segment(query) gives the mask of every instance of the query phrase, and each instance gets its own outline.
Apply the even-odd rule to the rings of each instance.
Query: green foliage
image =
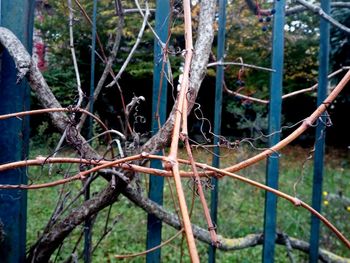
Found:
[[[30,149],[36,149],[38,148],[47,149],[45,153],[43,152],[39,154],[41,155],[50,154],[49,149],[54,149],[59,140],[61,136],[60,134],[51,130],[49,122],[44,120],[37,126],[35,134],[31,139],[30,144],[31,142]]]
[[[242,101],[232,100],[227,102],[226,110],[234,116],[236,122],[236,126],[243,134],[240,135],[243,137],[248,137],[252,138],[260,136],[261,132],[266,133],[267,125],[267,111],[266,107],[261,105],[252,103],[248,101],[242,103]]]
[[[54,94],[59,100],[62,106],[68,106],[73,104],[77,96],[76,82],[76,78],[74,73],[74,69],[72,65],[68,63],[64,63],[64,59],[58,60],[56,56],[50,56],[50,64],[47,70],[43,74],[47,82]]]
[[[305,88],[314,83],[317,72],[318,47],[317,26],[317,17],[301,14],[297,16],[286,17],[285,42],[284,91],[285,93]],[[272,35],[272,22],[260,22],[257,16],[253,15],[243,0],[229,4],[227,19],[227,41],[226,61],[238,61],[238,58],[242,58],[245,63],[266,67],[271,67]],[[244,78],[246,84],[245,93],[254,93],[254,96],[261,98],[268,98],[268,90],[270,74],[262,71],[246,68]],[[234,83],[237,79],[237,75],[239,67],[226,68],[225,74],[226,80],[230,87],[234,87]],[[271,8],[271,4],[267,4],[262,8]],[[262,30],[263,25],[267,26],[267,31]]]
[[[264,192],[238,181],[228,178],[224,178],[219,181],[219,205],[218,231],[220,235],[230,238],[242,237],[248,234],[261,232],[263,228],[264,200]],[[93,262],[118,262],[114,258],[114,254],[126,254],[145,251],[146,223],[146,213],[122,196],[111,208],[110,225],[115,219],[116,225],[99,247],[94,254]],[[47,188],[28,192],[28,215],[27,242],[28,246],[34,242],[40,234],[54,207],[61,188]],[[279,231],[283,231],[288,235],[308,242],[309,234],[310,214],[305,210],[299,207],[295,207],[287,201],[279,199],[277,225]],[[344,164],[342,168],[336,168],[342,163],[349,164],[349,158],[346,154],[332,150],[326,157],[326,167],[324,181],[324,189],[329,193],[337,193],[341,190],[345,197],[350,194],[346,187],[346,183],[350,178],[350,168]],[[281,161],[280,189],[294,196],[293,185],[301,175],[302,167],[310,149],[296,148],[288,148],[282,152]],[[217,250],[217,262],[258,262],[261,258],[262,245],[251,248],[228,252]],[[323,203],[322,212],[344,233],[349,233],[350,229],[348,224],[350,213],[335,200],[326,205]],[[322,226],[321,239],[321,247],[329,250],[344,257],[350,257],[350,252],[343,244],[339,243],[335,235]],[[311,199],[312,179],[312,163],[306,162],[303,179],[297,187],[297,197],[309,203]],[[30,167],[28,172],[31,180],[34,177],[41,182],[46,182],[61,178],[59,171],[65,171],[69,166],[55,165],[51,176],[47,176],[47,167]],[[250,156],[254,153],[248,148],[240,148],[235,150],[222,152],[221,166],[226,167]],[[181,255],[181,236],[162,248],[162,262],[178,262]],[[263,183],[265,179],[265,163],[260,163],[241,171],[242,175]],[[70,237],[63,244],[58,262],[63,262],[71,252],[80,234],[81,228],[77,228]],[[93,244],[96,244],[97,240],[104,229],[108,208],[105,208],[96,219],[93,230],[94,235]],[[196,195],[193,214],[191,218],[192,222],[206,228],[206,224],[199,199]],[[164,205],[166,209],[174,212],[174,206],[168,182],[165,187],[164,198]],[[289,262],[285,246],[276,246],[275,262]],[[194,154],[197,161],[204,163],[210,163],[212,157],[202,150],[195,150]],[[68,204],[82,185],[78,182],[73,182],[65,187],[71,192],[67,199]],[[91,190],[92,194],[106,186],[106,181],[101,178],[93,182]],[[192,181],[184,179],[183,184],[186,188],[188,205],[192,201]],[[204,263],[207,259],[207,245],[197,242],[200,257]],[[163,231],[163,241],[173,236],[177,231],[164,224]],[[296,262],[305,262],[309,259],[305,253],[293,250],[293,254]],[[185,243],[183,244],[185,253],[182,262],[190,262]],[[42,154],[42,148],[38,148],[32,151],[33,157]],[[144,257],[137,257],[126,261],[135,262],[144,262]],[[179,158],[184,158],[187,154],[181,150]],[[82,243],[78,247],[78,255],[82,254]],[[147,184],[147,178],[142,176],[142,183]],[[205,193],[208,199],[211,192],[206,189]],[[171,186],[175,187],[172,181]]]
[[[293,36],[289,36],[286,41],[285,48],[285,63],[284,88],[284,93],[289,93],[303,88],[307,88],[312,86],[317,82],[318,68],[318,64],[317,60],[318,54],[318,44],[316,36],[306,37],[293,39]]]
[[[246,7],[244,1],[236,1],[229,6],[227,19],[226,52],[225,60],[238,62],[241,57],[244,63],[256,65],[264,67],[270,67],[270,61],[271,45],[270,41],[271,37],[271,27],[268,31],[263,32],[257,17]],[[245,88],[246,93],[254,92],[254,96],[265,97],[268,90],[269,73],[246,68],[243,77],[246,83]],[[229,88],[233,88],[237,78],[238,71],[240,67],[234,67],[226,68],[225,74],[225,78]]]
[[[331,27],[331,40],[330,38],[331,46],[331,63],[334,70],[338,69],[342,66],[346,66],[350,65],[350,35],[345,32],[334,27]],[[350,26],[350,15],[347,9],[332,9],[332,14],[339,22],[348,27]]]
[[[301,13],[297,15],[286,17],[285,40],[283,93],[286,94],[300,89],[309,87],[317,82],[318,60],[318,18]],[[226,40],[227,44],[225,61],[232,61],[239,62],[239,58],[242,58],[244,63],[270,68],[271,64],[272,38],[272,25],[273,21],[267,22],[259,22],[258,17],[253,14],[248,8],[243,0],[233,2],[229,5],[227,17],[227,31]],[[252,136],[259,130],[265,131],[267,120],[267,109],[266,105],[260,105],[245,100],[241,100],[230,96],[226,96],[224,109],[233,114],[235,125],[230,122],[230,126],[233,132],[238,128],[243,136]],[[225,68],[225,80],[229,89],[257,98],[269,100],[269,91],[270,73],[258,70],[246,68],[242,77],[245,83],[244,88],[237,87],[238,73],[240,67],[231,66]],[[273,4],[267,3],[261,8],[271,8]],[[289,109],[284,107],[284,113],[288,113]],[[262,26],[267,26],[267,30],[263,31]],[[308,96],[311,94],[306,94],[303,96]]]

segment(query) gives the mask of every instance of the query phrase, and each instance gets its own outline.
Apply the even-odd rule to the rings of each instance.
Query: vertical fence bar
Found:
[[[167,103],[167,81],[165,76],[167,69],[166,61],[163,60],[165,50],[163,50],[159,42],[155,38],[154,43],[154,67],[153,86],[152,109],[152,134],[156,134],[159,129],[159,124],[163,125],[166,119]],[[168,35],[170,12],[170,0],[157,0],[156,5],[155,30],[162,42],[167,43]],[[158,245],[161,243],[162,222],[153,215],[148,214],[146,247],[149,249]],[[151,175],[149,183],[149,198],[159,204],[163,204],[163,194],[164,178],[162,177]],[[146,262],[151,263],[161,262],[161,249],[154,250],[156,251],[151,252],[146,255]],[[162,169],[162,165],[159,160],[151,161],[151,167],[155,168]]]
[[[2,241],[0,245],[0,262],[6,263],[13,262],[25,262],[26,232],[26,220],[27,192],[20,190],[0,190],[0,234]],[[16,85],[17,75],[17,71],[15,66],[13,60],[6,50],[2,50],[0,54],[0,114],[29,110],[30,100],[30,89],[25,79]],[[0,3],[0,26],[10,29],[19,39],[31,54],[32,49],[33,29],[34,1],[22,0],[2,0]],[[23,116],[21,119],[17,118],[6,120],[0,122],[0,164],[26,159],[28,155],[29,118]],[[0,184],[27,184],[26,168],[6,171],[0,173]]]
[[[215,100],[214,123],[214,134],[219,135],[221,132],[221,123],[222,101],[222,93],[224,74],[224,69],[222,65],[218,65],[216,69],[216,79]],[[227,0],[219,0],[219,25],[217,43],[217,61],[223,61],[224,59],[225,39],[226,27],[226,8]],[[211,203],[210,207],[211,217],[214,224],[217,224],[218,197],[218,179],[213,177],[212,176],[211,183],[215,188],[211,191]],[[220,142],[218,137],[214,137],[214,145],[216,145],[214,149],[214,154],[212,164],[215,168],[220,166],[219,153],[220,155],[220,149],[218,145]],[[213,263],[215,262],[216,247],[210,245],[209,249],[209,253],[208,262]]]
[[[271,74],[270,91],[269,118],[269,126],[268,133],[270,134],[280,130],[281,124],[282,89],[283,81],[284,46],[284,32],[285,10],[285,0],[275,1],[274,9],[276,10],[274,17],[273,27],[272,52],[272,68],[276,71]],[[276,226],[277,196],[269,192],[266,192],[265,197],[264,233],[263,252],[263,262],[273,262],[274,260]],[[279,158],[276,152],[267,159],[267,165],[266,184],[271,187],[277,189],[278,187],[279,163]],[[281,134],[277,133],[269,137],[269,147],[271,147],[279,142]]]
[[[89,110],[92,114],[93,113],[94,105],[94,97],[93,97],[95,85],[95,60],[96,40],[96,30],[97,10],[97,1],[99,0],[94,0],[93,5],[93,9],[92,30],[92,34],[91,55],[91,62],[90,83],[90,93],[89,98],[90,106]],[[92,138],[93,126],[93,121],[92,117],[89,117],[88,128],[88,138]]]
[[[316,211],[321,211],[322,192],[324,159],[325,143],[325,127],[326,117],[324,113],[321,121],[319,121],[316,128],[315,141],[314,168],[313,183],[312,206]],[[329,69],[329,56],[330,46],[329,48],[330,30],[329,23],[325,20],[321,18],[320,23],[320,36],[319,71],[319,81],[317,92],[317,106],[319,106],[326,97],[327,93],[328,79],[327,77]],[[320,226],[320,222],[318,218],[313,215],[311,217],[310,246],[310,255],[309,262],[314,263],[318,262]],[[321,7],[326,13],[330,13],[330,1],[326,0],[321,0]]]
[[[93,114],[94,104],[94,95],[93,97],[95,86],[95,60],[96,38],[97,2],[99,0],[94,0],[93,3],[92,36],[91,54],[90,85],[89,101],[90,103],[89,111]],[[87,217],[84,223],[84,263],[90,263],[92,259],[91,258],[92,231],[92,226],[91,217]],[[93,134],[93,120],[91,116],[89,116],[88,123],[88,139],[92,138]],[[91,186],[87,185],[84,194],[85,201],[90,199],[90,187]]]

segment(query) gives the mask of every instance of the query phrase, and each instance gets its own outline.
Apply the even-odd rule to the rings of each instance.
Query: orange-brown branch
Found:
[[[45,108],[47,109],[42,109],[34,110],[19,112],[0,115],[0,120],[5,120],[5,119],[17,117],[18,118],[29,115],[34,115],[47,113],[54,112],[78,112],[86,114],[90,116],[94,119],[106,130],[108,130],[108,127],[97,117],[93,114],[86,110],[81,108]]]
[[[203,209],[206,220],[208,225],[208,229],[211,235],[212,245],[218,246],[218,238],[216,232],[215,227],[212,221],[209,210],[204,193],[201,182],[200,177],[198,173],[192,153],[188,138],[187,114],[187,98],[185,98],[184,101],[183,108],[183,112],[186,113],[182,115],[182,130],[181,137],[185,144],[186,151],[191,164],[192,170],[194,174],[195,180],[195,184],[197,187],[197,192],[198,192]]]
[[[296,206],[302,206],[321,220],[331,231],[335,233],[340,240],[350,249],[350,242],[332,223],[306,203],[281,191],[275,189],[255,181],[236,174],[201,163],[194,162],[192,163],[204,170],[209,171],[236,179],[253,186],[273,193],[280,197],[289,201]],[[165,161],[168,159],[166,157],[155,155],[140,154],[134,156],[128,157],[114,161],[107,162],[88,170],[77,174],[69,178],[59,180],[43,184],[31,185],[0,185],[0,189],[35,189],[51,187],[77,180],[83,179],[91,173],[96,172],[101,169],[111,167],[120,164],[127,166],[131,166],[131,164],[125,164],[125,162],[134,161],[143,158],[159,159]],[[42,164],[56,161],[62,163],[71,161],[78,162],[78,158],[49,158],[39,157],[35,160],[31,160],[27,161],[27,165],[42,165]],[[12,163],[0,166],[0,171],[5,168],[8,168],[10,165],[19,164],[23,165],[26,161],[22,161],[20,162]],[[179,163],[188,163],[188,161],[179,159]],[[99,161],[92,161],[84,160],[88,163],[96,163]]]
[[[233,178],[261,189],[267,191],[271,192],[275,194],[279,197],[285,199],[289,201],[294,205],[303,207],[320,219],[331,231],[335,233],[340,240],[350,249],[350,242],[331,222],[318,212],[311,207],[306,203],[302,201],[297,198],[287,194],[283,192],[260,183],[255,181],[233,173],[225,170],[216,168],[206,164],[196,162],[195,165],[206,171],[211,171],[215,173]],[[154,158],[163,159],[162,157],[154,155],[149,155],[149,158]],[[177,160],[181,163],[188,163],[188,160]]]
[[[263,104],[270,104],[269,100],[266,100],[257,98],[239,93],[240,92],[230,90],[227,86],[225,82],[224,83],[224,91],[228,93],[230,95],[235,96],[239,98]],[[282,96],[282,99],[286,99],[301,94],[314,91],[318,89],[318,83],[317,83],[312,86],[311,87],[299,90],[286,94]],[[342,68],[328,75],[328,79],[332,78],[345,70],[348,70],[350,67],[342,67]]]
[[[184,15],[186,52],[184,70],[183,74],[183,78],[177,100],[175,115],[174,119],[175,119],[173,130],[170,152],[168,158],[167,167],[171,169],[173,174],[181,213],[188,247],[191,261],[196,263],[199,262],[199,258],[191,225],[190,220],[180,176],[179,167],[177,160],[177,156],[181,122],[182,114],[187,114],[187,112],[183,112],[183,105],[186,98],[186,94],[188,90],[189,78],[189,74],[192,57],[193,53],[192,32],[191,15],[190,4],[189,0],[183,0]]]

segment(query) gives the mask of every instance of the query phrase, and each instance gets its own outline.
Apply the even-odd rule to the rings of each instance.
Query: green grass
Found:
[[[263,228],[264,200],[264,192],[229,178],[219,180],[219,207],[218,230],[220,234],[226,237],[241,237],[247,234],[261,232]],[[102,242],[94,254],[93,262],[118,262],[112,257],[116,254],[125,254],[143,251],[145,247],[147,215],[140,209],[121,196],[119,201],[112,206],[111,211],[110,222],[116,219],[117,223],[111,232]],[[27,242],[28,246],[33,243],[40,234],[50,216],[55,204],[61,187],[28,191],[28,213]],[[340,191],[346,196],[350,197],[350,167],[348,155],[331,149],[327,154],[325,162],[324,190],[331,193],[336,193]],[[309,241],[310,215],[306,210],[292,206],[288,201],[278,199],[278,216],[277,220],[278,230],[282,231],[293,237],[297,237],[305,241]],[[294,196],[293,185],[301,175],[303,161],[307,158],[309,149],[304,149],[297,147],[291,147],[282,152],[281,158],[280,189]],[[350,227],[350,212],[336,201],[322,207],[324,213],[349,239]],[[217,262],[260,262],[262,247],[258,246],[253,248],[229,252],[217,251]],[[321,246],[341,256],[350,257],[350,253],[340,241],[322,225],[321,230]],[[308,161],[304,168],[302,181],[297,187],[297,197],[310,204],[312,181],[312,161]],[[51,176],[47,176],[47,168],[30,168],[29,173],[35,182],[39,182],[54,180],[62,177],[62,173],[67,170],[67,165],[54,166],[54,171]],[[162,262],[180,262],[182,241],[180,237],[162,249]],[[226,167],[246,158],[254,153],[244,150],[222,151],[221,167]],[[57,262],[63,262],[71,252],[80,234],[82,227],[78,227],[73,233],[63,244]],[[265,181],[265,162],[261,162],[238,173],[260,182]],[[107,216],[107,208],[98,215],[93,231],[95,244],[103,230]],[[206,224],[199,200],[196,197],[192,218],[192,222],[206,228]],[[172,180],[166,184],[164,196],[164,206],[171,211],[175,211],[169,188],[175,189]],[[289,262],[285,247],[276,245],[276,262]],[[196,161],[211,163],[211,155],[202,150],[194,150]],[[190,205],[192,196],[190,179],[184,179],[183,184]],[[207,259],[207,246],[197,242],[201,259],[204,263]],[[168,239],[177,232],[165,224],[163,230],[163,240]],[[92,188],[92,192],[96,192],[106,186],[106,182],[102,179],[97,179]],[[309,259],[304,253],[293,251],[297,262],[305,262]],[[72,192],[71,196],[80,189],[81,183],[75,182],[65,187]],[[146,262],[144,257],[124,260],[128,262]],[[184,251],[183,262],[190,262],[184,241]],[[141,175],[143,187],[147,186],[148,182],[145,176]],[[210,190],[206,190],[206,195],[209,200]],[[73,173],[78,169],[74,167],[69,171]],[[82,250],[82,243],[78,249],[80,254]],[[179,155],[186,156],[182,149]],[[32,155],[39,154],[36,150]]]

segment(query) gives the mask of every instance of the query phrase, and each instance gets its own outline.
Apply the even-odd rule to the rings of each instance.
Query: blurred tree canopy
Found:
[[[242,62],[269,68],[270,64],[273,15],[266,17],[259,17],[251,11],[244,0],[230,1],[227,11],[226,57],[225,61]],[[303,12],[286,17],[285,38],[284,94],[311,86],[317,82],[318,60],[319,18],[306,12]],[[49,1],[49,6],[42,9],[44,19],[36,22],[36,26],[41,32],[49,51],[49,67],[43,74],[59,99],[66,105],[73,104],[77,97],[74,73],[69,46],[67,5],[65,1]],[[130,100],[135,92],[139,95],[150,96],[153,72],[153,48],[154,40],[152,32],[146,27],[142,40],[120,81],[126,100]],[[225,95],[223,108],[225,112],[222,118],[232,118],[231,125],[222,128],[225,135],[252,135],[254,128],[264,130],[266,124],[267,106]],[[91,45],[91,26],[73,0],[74,18],[74,42],[84,91],[89,97]],[[225,81],[229,90],[238,90],[243,94],[262,99],[268,99],[270,73],[246,68],[241,78],[244,82],[244,88],[237,84],[239,67],[235,66],[227,66],[225,70]],[[181,26],[182,20],[181,2],[174,1],[173,6],[177,11],[177,15],[173,17],[169,47],[169,52],[175,88],[182,60],[181,51],[184,47],[183,30]],[[114,73],[118,71],[135,42],[142,22],[142,16],[137,12],[124,14],[124,26],[116,61],[113,67]],[[116,15],[113,1],[100,0],[98,4],[97,29],[103,46],[110,46],[112,35],[116,34],[117,23],[119,19]],[[332,50],[331,61],[334,71],[342,65],[348,65],[350,59],[348,35],[339,30],[332,30]],[[103,89],[102,95],[96,103],[96,109],[104,119],[115,118],[120,113],[116,104],[120,103],[117,87]],[[305,113],[295,112],[295,99],[286,100],[283,106],[283,113],[293,122],[299,121],[300,116],[305,116],[315,107],[315,94],[298,95],[297,100],[310,106],[304,109]],[[332,12],[345,26],[350,24],[350,16],[346,9],[337,9]],[[209,68],[206,80],[203,84],[208,86],[205,90],[214,91],[213,82],[215,75],[215,68]],[[97,45],[96,76],[101,75],[104,67],[101,57],[101,50]],[[212,109],[214,101],[210,97],[199,95],[199,101]],[[92,1],[80,0],[81,5],[85,8],[88,15],[92,17]],[[122,1],[124,9],[136,8],[133,1]],[[193,25],[196,26],[198,6],[193,6]],[[272,9],[272,3],[262,3],[262,9]],[[150,13],[149,23],[154,24],[154,12]],[[147,107],[145,115],[150,119],[150,107]],[[149,1],[150,9],[155,8],[155,1]],[[209,120],[212,120],[211,111],[207,111]],[[349,101],[348,96],[341,99]]]

